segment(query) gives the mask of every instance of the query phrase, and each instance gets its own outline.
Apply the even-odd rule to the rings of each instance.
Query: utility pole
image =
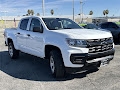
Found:
[[[81,18],[82,10],[82,3],[84,2],[80,1],[80,24],[82,20]]]
[[[83,6],[86,4],[84,3],[83,2],[82,9],[82,24],[83,22],[83,16],[84,12],[83,11]]]
[[[73,1],[73,21],[75,21],[74,16],[74,0]]]
[[[45,11],[44,4],[44,0],[43,1],[43,16],[45,16]]]

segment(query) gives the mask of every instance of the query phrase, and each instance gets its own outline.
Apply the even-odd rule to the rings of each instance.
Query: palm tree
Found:
[[[37,16],[40,16],[39,12],[38,14],[37,12]]]
[[[31,10],[29,8],[27,12],[28,14],[29,16],[31,14]]]
[[[27,13],[26,16],[29,16]]]
[[[93,15],[93,12],[92,9],[89,13],[89,15]]]
[[[52,16],[54,14],[54,10],[52,8],[51,13]]]
[[[106,18],[109,13],[109,10],[107,8],[106,13]]]
[[[106,10],[104,10],[103,13],[104,17],[106,14]]]
[[[34,15],[34,11],[32,9],[31,11],[31,15]]]

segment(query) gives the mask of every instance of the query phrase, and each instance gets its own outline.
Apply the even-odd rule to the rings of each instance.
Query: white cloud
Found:
[[[12,14],[13,13],[17,13],[21,12],[22,13],[26,13],[28,9],[33,9],[35,11],[39,10],[40,12],[40,9],[42,13],[42,0],[1,0],[3,1],[0,0],[0,11],[9,11],[7,12]],[[72,2],[73,0],[57,0],[55,1],[49,2],[45,2],[45,9],[48,10],[46,9],[51,9],[60,8],[62,4],[62,3],[67,2]],[[79,0],[74,0],[76,1],[81,1]]]

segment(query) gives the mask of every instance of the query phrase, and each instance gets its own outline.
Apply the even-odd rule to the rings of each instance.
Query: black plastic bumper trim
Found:
[[[70,59],[70,61],[74,64],[86,64],[86,60],[87,61],[99,58],[105,57],[110,55],[114,55],[115,51],[115,49],[113,49],[111,50],[98,53],[92,53],[94,54],[90,53],[91,54],[86,53],[76,54],[71,54]]]

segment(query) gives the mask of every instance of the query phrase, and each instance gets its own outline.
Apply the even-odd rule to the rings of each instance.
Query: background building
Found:
[[[92,19],[92,23],[96,23],[94,24],[98,23],[111,22],[120,22],[120,17],[95,17],[93,18]]]
[[[1,23],[0,21],[0,28],[4,28],[2,29],[7,28],[16,28],[18,26],[19,22],[21,19],[21,18],[26,17],[28,16],[1,16],[0,19]],[[90,15],[86,15],[82,14],[81,16],[79,15],[75,15],[75,22],[80,23],[80,20],[81,18],[82,22],[87,23],[85,22],[92,23],[92,16]],[[50,16],[53,17],[57,17],[66,18],[73,19],[73,15],[60,15],[58,16]]]

